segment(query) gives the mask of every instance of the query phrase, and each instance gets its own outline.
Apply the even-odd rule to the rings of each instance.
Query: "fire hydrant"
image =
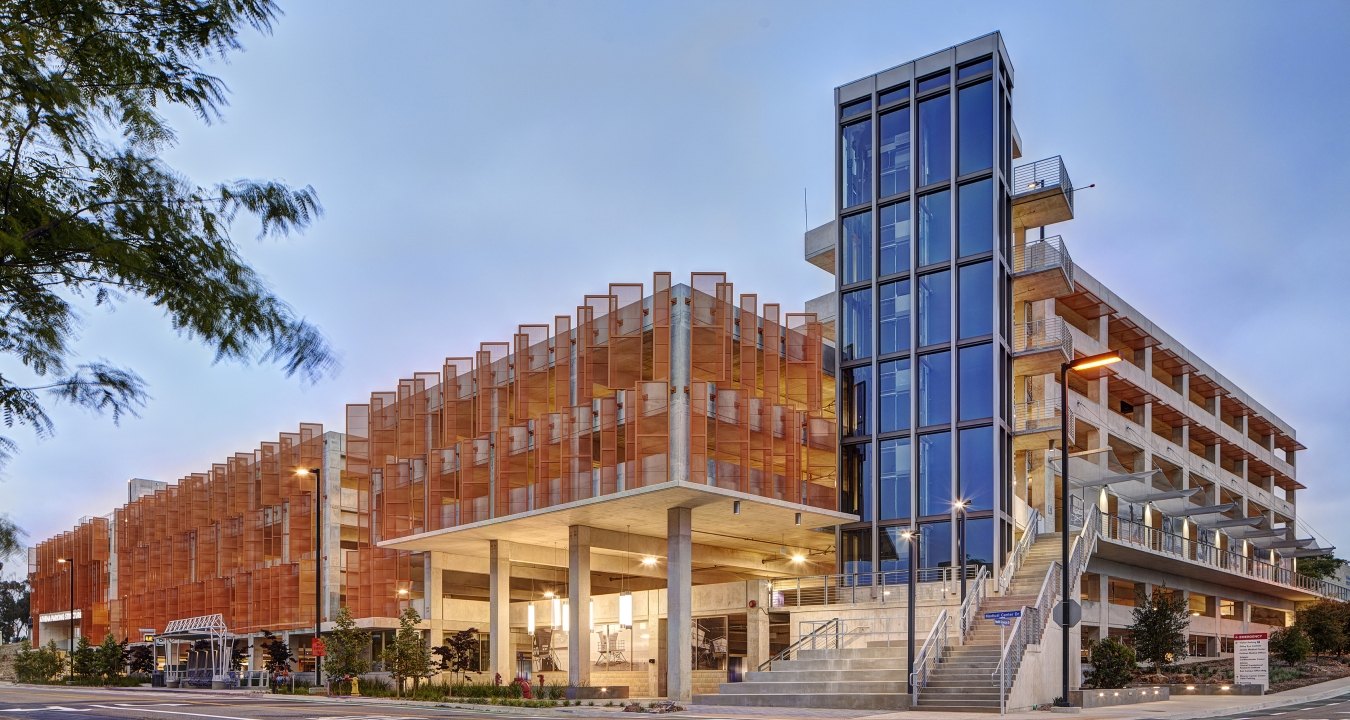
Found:
[[[361,697],[359,690],[359,685],[358,678],[354,675],[351,679],[351,696],[356,697]]]

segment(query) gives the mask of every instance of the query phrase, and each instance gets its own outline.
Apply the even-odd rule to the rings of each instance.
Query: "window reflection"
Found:
[[[993,151],[993,99],[992,82],[986,81],[958,90],[958,174],[963,175],[992,167]]]
[[[908,429],[910,425],[910,360],[906,358],[881,363],[879,367],[880,382],[879,423],[880,432],[885,433]]]
[[[841,284],[849,284],[870,279],[872,264],[871,212],[865,212],[842,218],[842,230],[840,264]]]
[[[843,208],[851,207],[869,201],[871,197],[872,151],[871,142],[871,119],[845,126],[842,130],[840,162],[842,166],[841,187],[841,199]]]
[[[952,525],[950,521],[927,523],[922,526],[922,539],[919,546],[920,564],[920,569],[948,568],[952,566],[952,561],[954,554],[952,546]]]
[[[951,305],[950,270],[920,276],[918,290],[918,308],[919,314],[918,341],[919,347],[948,342],[951,338]]]
[[[993,264],[989,260],[971,265],[960,267],[958,273],[959,312],[958,321],[958,335],[960,339],[979,337],[992,334],[992,327],[994,311],[993,290]]]
[[[967,519],[963,520],[958,516],[958,523],[964,522],[964,551],[966,559],[967,573],[973,573],[969,568],[976,568],[982,565],[991,566],[994,558],[994,518]],[[955,560],[960,564],[959,553],[953,553]],[[958,532],[962,529],[958,526]]]
[[[844,361],[871,357],[871,288],[865,288],[846,293],[842,295],[839,345],[840,359]]]
[[[909,200],[882,207],[880,211],[879,272],[882,277],[909,270],[910,265],[910,244],[911,236],[909,214],[910,205]]]
[[[963,257],[992,251],[994,237],[993,202],[993,184],[991,178],[961,185],[958,191],[958,255]]]
[[[936,515],[950,512],[952,504],[952,486],[951,435],[948,431],[919,436],[918,466],[920,487],[919,498],[920,515]]]
[[[879,342],[879,352],[883,355],[909,349],[910,320],[911,312],[910,282],[905,280],[882,284],[880,288],[879,326],[880,333]]]
[[[951,381],[950,352],[943,352],[920,356],[918,368],[918,422],[920,426],[927,426],[947,424],[951,421],[950,385]]]
[[[911,159],[910,117],[908,108],[903,108],[880,115],[879,159],[880,165],[880,197],[885,197],[908,191]]]
[[[880,466],[880,495],[879,518],[883,520],[906,518],[910,516],[911,505],[910,462],[910,440],[905,438],[883,441],[880,446],[881,451]]]
[[[950,143],[951,139],[950,122],[950,94],[945,94],[919,102],[918,113],[918,187],[950,179]]]
[[[868,416],[870,407],[869,396],[873,389],[870,366],[863,366],[843,370],[844,386],[842,396],[844,407],[841,416],[842,432],[845,437],[864,436],[869,432]]]
[[[962,348],[958,352],[959,379],[958,383],[959,405],[958,419],[962,421],[975,420],[993,417],[993,357],[992,344],[986,343]]]
[[[950,260],[951,208],[949,191],[943,191],[926,195],[920,198],[917,217],[918,225],[918,265],[923,266]]]
[[[993,428],[989,426],[965,429],[959,432],[959,471],[958,480],[959,496],[970,503],[968,510],[973,512],[993,509],[994,490],[997,484],[996,471],[994,461],[995,452]]]
[[[845,573],[865,573],[871,571],[871,532],[869,528],[845,530],[841,535],[840,555]]]
[[[842,446],[842,463],[843,481],[840,488],[840,505],[843,512],[859,515],[862,520],[872,520],[872,477],[871,448],[869,443]]]

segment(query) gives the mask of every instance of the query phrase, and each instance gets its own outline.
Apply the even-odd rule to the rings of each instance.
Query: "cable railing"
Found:
[[[935,665],[940,661],[948,644],[949,629],[948,612],[944,609],[940,613],[922,646],[916,654],[912,665],[913,669],[909,677],[912,695],[912,704],[917,707],[920,689],[925,687]]]
[[[1073,342],[1072,335],[1068,330],[1064,319],[1058,316],[1014,324],[1013,328],[1012,349],[1014,354],[1058,349],[1063,355],[1066,361],[1073,357]]]
[[[1073,262],[1062,236],[1032,239],[1013,248],[1013,256],[1012,273],[1016,275],[1038,272],[1051,269],[1061,269],[1071,282],[1073,274]]]
[[[796,659],[802,651],[837,650],[859,647],[900,646],[907,641],[907,617],[901,611],[890,614],[848,619],[834,618],[826,620],[800,622],[800,638],[772,658],[758,665],[759,672],[771,670],[775,662]]]
[[[1014,432],[1039,432],[1047,430],[1055,430],[1061,427],[1060,414],[1061,402],[1058,396],[1044,399],[1028,401],[1014,404]],[[1070,410],[1069,420],[1070,441],[1074,440],[1074,426],[1072,410]]]
[[[1009,680],[1015,679],[1027,646],[1039,643],[1056,599],[1060,580],[1061,566],[1057,561],[1050,564],[1034,605],[1023,607],[1021,616],[1015,619],[1011,627],[998,663],[990,676],[995,683],[1002,683],[1005,678]]]
[[[1102,524],[1105,537],[1112,542],[1128,545],[1251,578],[1300,589],[1316,595],[1342,600],[1350,600],[1350,589],[1327,581],[1302,575],[1289,568],[1229,550],[1225,550],[1209,543],[1163,531],[1133,520],[1112,516]]]
[[[1039,511],[1031,507],[1023,534],[1003,568],[998,583],[998,591],[1001,595],[1006,592],[1031,547],[1041,532],[1041,520]]]
[[[973,581],[968,587],[967,594],[960,607],[960,636],[964,642],[975,622],[976,616],[983,602],[986,592],[987,581],[990,577],[989,566],[981,565]]]
[[[833,574],[774,579],[770,581],[771,606],[776,608],[827,605],[898,602],[904,598],[909,579],[908,569],[876,572]],[[915,574],[918,583],[940,583],[944,591],[952,591],[960,584],[961,567],[922,568]],[[966,579],[976,578],[984,565],[973,563],[965,566]]]
[[[1038,192],[1048,188],[1059,187],[1063,193],[1071,212],[1073,208],[1073,187],[1061,156],[1055,156],[1013,168],[1013,196]]]
[[[775,661],[792,659],[801,649],[826,649],[839,647],[842,624],[839,618],[834,618],[829,620],[816,623],[814,629],[803,635],[796,641],[771,658],[761,663],[757,668],[760,672],[770,670]]]

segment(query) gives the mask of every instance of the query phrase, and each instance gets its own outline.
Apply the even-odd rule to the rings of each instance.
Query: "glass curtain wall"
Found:
[[[1007,332],[1010,229],[1008,220],[1010,149],[1007,137],[1008,72],[996,55],[973,58],[873,92],[839,105],[839,220],[837,284],[839,299],[840,510],[860,515],[861,521],[842,528],[837,545],[841,572],[887,572],[887,582],[905,581],[909,570],[909,547],[901,532],[915,525],[920,529],[920,579],[934,579],[962,564],[956,539],[964,526],[967,572],[1000,562],[1011,537],[1008,482],[1012,446],[1004,396],[1010,391]],[[962,500],[968,505],[964,517],[954,506]]]

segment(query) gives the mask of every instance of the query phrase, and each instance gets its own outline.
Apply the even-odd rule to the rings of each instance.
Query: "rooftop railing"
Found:
[[[1073,210],[1073,187],[1061,156],[1056,156],[1013,168],[1013,196],[1039,192],[1052,187],[1058,187],[1063,191],[1070,210]]]

